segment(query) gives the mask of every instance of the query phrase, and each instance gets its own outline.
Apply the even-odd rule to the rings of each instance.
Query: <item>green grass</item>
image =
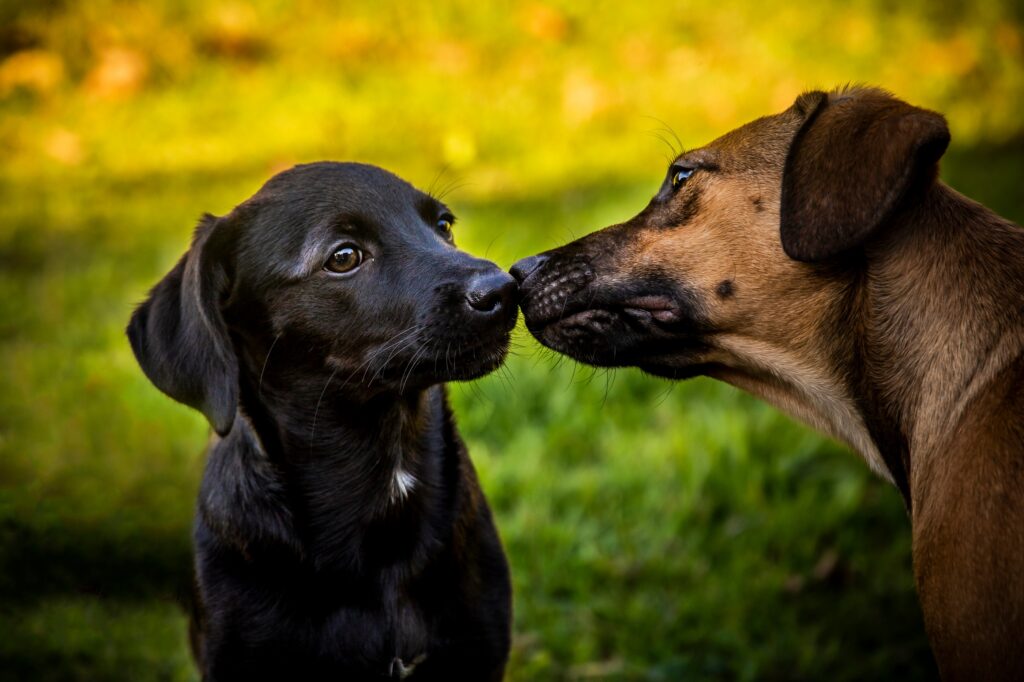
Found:
[[[955,139],[942,173],[954,186],[1019,222],[1024,218],[1024,126],[1015,103],[1024,100],[1024,41],[1018,10],[1008,3],[933,3],[828,2],[765,13],[750,2],[491,6],[470,1],[427,5],[361,3],[338,15],[315,3],[147,2],[0,3],[0,408],[0,680],[194,680],[178,598],[190,584],[189,530],[207,429],[202,417],[162,396],[140,373],[121,332],[133,306],[180,254],[200,212],[226,213],[280,167],[317,158],[359,159],[387,166],[423,187],[467,183],[451,193],[460,244],[503,264],[630,216],[644,204],[665,169],[663,148],[650,134],[664,119],[693,147],[760,113],[783,109],[803,87],[864,80],[948,114]],[[521,329],[506,371],[452,390],[454,405],[510,556],[516,589],[516,630],[510,680],[928,679],[934,676],[913,588],[908,520],[898,496],[854,455],[727,386],[702,379],[673,385],[628,370],[598,374],[545,352]]]

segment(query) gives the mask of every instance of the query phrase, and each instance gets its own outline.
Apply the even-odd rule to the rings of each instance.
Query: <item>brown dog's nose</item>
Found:
[[[521,284],[535,271],[549,259],[544,255],[534,255],[522,259],[513,264],[510,270],[511,275]]]
[[[467,304],[475,311],[487,315],[496,315],[515,307],[515,298],[518,287],[516,280],[507,273],[500,270],[496,270],[476,276],[471,282],[466,295]]]

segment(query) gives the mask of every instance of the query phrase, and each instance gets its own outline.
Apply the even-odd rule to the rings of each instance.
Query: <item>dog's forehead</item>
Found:
[[[367,164],[322,162],[297,166],[273,177],[253,196],[236,210],[245,217],[247,240],[266,239],[282,246],[288,243],[298,244],[305,241],[311,231],[320,231],[348,223],[365,227],[379,226],[423,212],[424,207],[438,202],[388,171]]]
[[[720,136],[703,147],[684,153],[677,161],[690,161],[695,163],[712,165],[725,172],[763,171],[767,166],[781,166],[784,162],[790,145],[802,118],[791,108],[777,114],[758,118]]]
[[[269,180],[252,199],[256,201],[283,201],[293,206],[307,209],[340,210],[359,207],[392,206],[424,196],[410,184],[392,173],[378,167],[366,164],[351,163],[321,162],[299,165],[278,174]]]
[[[365,237],[384,242],[409,238],[413,234],[405,234],[410,225],[426,226],[423,220],[426,213],[444,209],[440,203],[390,172],[365,164],[324,162],[297,166],[273,177],[251,198],[236,209],[241,225],[239,256],[254,271],[266,271],[287,277],[299,277],[322,261],[324,250],[334,245],[341,233],[356,239]]]

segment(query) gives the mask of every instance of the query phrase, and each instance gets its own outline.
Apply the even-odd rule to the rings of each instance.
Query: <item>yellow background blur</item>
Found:
[[[276,170],[316,159],[359,160],[384,166],[422,187],[445,193],[459,216],[458,242],[503,264],[636,213],[661,181],[674,138],[695,147],[753,117],[785,109],[802,90],[865,81],[948,115],[954,140],[942,169],[946,181],[1019,222],[1024,216],[1024,36],[1020,4],[990,0],[951,2],[859,0],[777,4],[747,0],[656,2],[297,2],[0,0],[0,636],[0,679],[193,679],[178,598],[189,582],[189,527],[206,434],[203,418],[157,393],[137,368],[121,332],[133,306],[184,250],[198,215],[230,211]],[[702,379],[671,387],[628,370],[606,375],[554,361],[520,329],[519,352],[503,374],[452,389],[455,408],[507,546],[516,582],[516,635],[510,679],[927,679],[934,676],[913,591],[906,518],[897,495],[850,454],[738,392]]]

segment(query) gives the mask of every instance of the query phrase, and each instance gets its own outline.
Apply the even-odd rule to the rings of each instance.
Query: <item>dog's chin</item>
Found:
[[[401,374],[400,381],[404,388],[422,388],[440,383],[473,380],[489,374],[499,368],[505,360],[509,351],[510,334],[506,332],[493,339],[452,342],[434,338],[420,354],[413,367]]]
[[[444,367],[437,367],[442,372],[435,374],[436,382],[459,381],[468,381],[482,377],[498,369],[504,362],[508,354],[509,340],[507,335],[503,342],[492,346],[471,348],[452,354],[451,360],[446,360]]]
[[[584,363],[603,367],[620,366],[628,361],[625,345],[621,343],[622,339],[610,333],[615,324],[614,315],[608,311],[595,309],[582,311],[541,325],[532,324],[527,317],[527,327],[540,343],[550,349]]]

